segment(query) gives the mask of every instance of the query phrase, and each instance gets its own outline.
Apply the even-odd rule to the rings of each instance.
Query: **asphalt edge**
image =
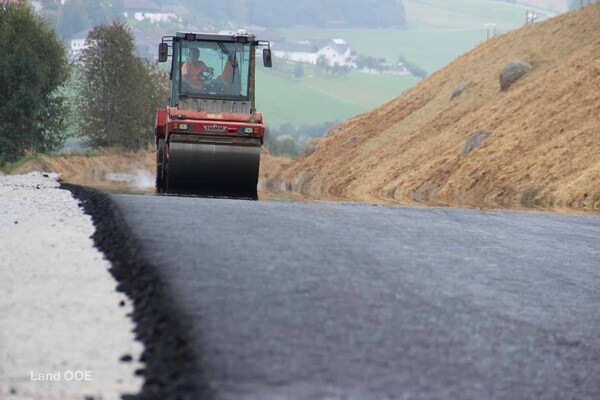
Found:
[[[145,368],[135,372],[145,379],[140,393],[134,395],[122,395],[123,400],[170,399],[184,400],[213,399],[214,393],[197,367],[195,351],[191,346],[186,334],[187,330],[179,323],[178,312],[167,289],[161,280],[158,268],[144,257],[140,243],[125,222],[121,211],[108,195],[102,191],[77,185],[61,183],[61,189],[70,191],[86,214],[90,215],[96,229],[92,237],[96,247],[103,253],[112,266],[109,270],[117,282],[117,291],[122,292],[132,300],[133,312],[131,317],[135,324],[134,332],[136,339],[142,342],[144,347],[140,360],[145,363]]]

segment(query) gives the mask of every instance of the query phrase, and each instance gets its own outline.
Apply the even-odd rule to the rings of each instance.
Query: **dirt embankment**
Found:
[[[390,203],[446,205],[480,208],[510,208],[575,209],[600,213],[600,3],[541,23],[536,23],[487,41],[391,102],[339,125],[326,137],[312,143],[312,153],[275,171],[265,186],[276,192],[292,192],[316,198]],[[506,80],[525,73],[505,91],[500,89],[500,76],[503,71]],[[522,61],[506,72],[505,67],[513,61]]]

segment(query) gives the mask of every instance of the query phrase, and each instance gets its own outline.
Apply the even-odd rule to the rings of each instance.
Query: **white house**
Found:
[[[333,41],[325,46],[319,49],[317,53],[317,57],[324,56],[328,65],[332,66],[336,64],[340,66],[347,66],[354,67],[355,64],[351,56],[352,52],[351,48],[346,45],[335,44]]]
[[[81,54],[83,50],[87,48],[86,42],[88,31],[86,30],[73,35],[73,38],[68,42],[69,48],[69,57],[73,60],[78,59]]]
[[[177,5],[166,5],[161,7],[161,13],[164,14],[169,15],[169,19],[174,20],[178,22],[183,22],[183,16],[189,16],[190,12],[185,6]]]
[[[154,23],[167,21],[171,19],[177,19],[177,15],[170,11],[163,11],[159,5],[150,0],[123,0],[124,13],[123,13],[126,18],[132,18],[138,21],[147,20]]]
[[[317,54],[318,49],[309,44],[301,43],[290,43],[284,42],[282,43],[274,44],[272,51],[273,56],[276,57],[295,62],[313,64],[317,64],[318,55]]]
[[[341,39],[334,39],[329,41],[305,40],[289,43],[285,42],[274,44],[272,52],[272,56],[295,62],[311,64],[316,65],[320,57],[324,57],[327,65],[331,66],[335,65],[355,67],[351,48],[346,42]]]

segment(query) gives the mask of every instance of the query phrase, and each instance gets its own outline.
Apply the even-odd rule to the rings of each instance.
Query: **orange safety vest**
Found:
[[[201,61],[197,61],[199,62],[191,64],[187,62],[182,65],[182,71],[183,79],[196,89],[203,89],[203,81],[198,76],[208,68],[205,63]]]

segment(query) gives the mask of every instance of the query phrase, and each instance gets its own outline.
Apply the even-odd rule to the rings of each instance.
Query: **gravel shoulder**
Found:
[[[137,393],[142,385],[142,379],[134,372],[143,366],[138,361],[142,351],[142,344],[134,340],[134,323],[126,314],[134,312],[126,295],[116,292],[116,283],[109,273],[110,264],[96,248],[90,237],[95,231],[90,217],[84,213],[69,191],[62,190],[55,176],[39,173],[0,177],[0,291],[2,295],[0,307],[0,399],[117,399],[123,395]],[[127,355],[132,358],[132,362],[121,362],[120,358]]]
[[[62,187],[72,192],[80,201],[87,214],[91,215],[96,229],[92,237],[96,245],[105,255],[112,265],[110,271],[119,284],[117,289],[127,295],[133,302],[132,317],[136,324],[135,332],[136,338],[144,344],[144,350],[140,358],[146,365],[143,369],[135,372],[144,377],[144,383],[139,394],[126,396],[126,400],[147,399],[167,399],[192,400],[212,398],[201,369],[196,363],[198,347],[189,338],[189,326],[182,325],[181,313],[175,305],[174,295],[167,288],[160,276],[161,265],[156,264],[153,259],[143,252],[139,239],[133,232],[122,211],[106,193],[93,189],[75,185],[63,184]],[[150,212],[146,217],[154,215]],[[198,393],[204,393],[199,398]]]

